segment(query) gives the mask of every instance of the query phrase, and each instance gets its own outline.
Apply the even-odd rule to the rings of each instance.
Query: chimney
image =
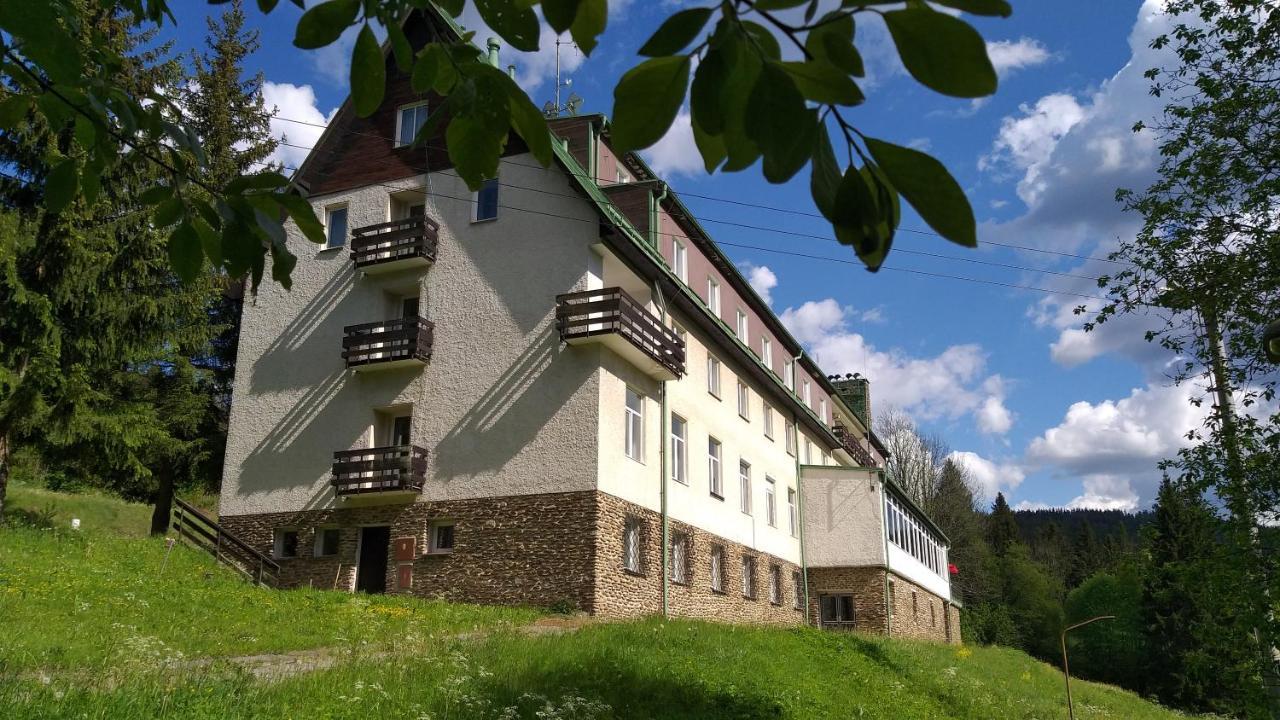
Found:
[[[500,44],[497,39],[492,37],[487,41],[488,55],[488,63],[495,68],[500,68],[499,54]]]
[[[866,427],[870,428],[872,421],[872,411],[869,387],[869,380],[855,373],[853,376],[842,379],[834,379],[832,384],[836,388],[838,396],[845,402]]]
[[[513,64],[509,64],[507,67],[507,71],[508,75],[512,80],[516,80],[516,66]]]

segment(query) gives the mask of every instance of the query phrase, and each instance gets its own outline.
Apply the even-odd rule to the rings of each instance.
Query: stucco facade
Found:
[[[852,583],[870,603],[868,587],[893,575],[943,602],[950,595],[945,577],[927,577],[886,543],[881,447],[779,321],[637,156],[613,153],[599,118],[558,119],[556,162],[544,169],[514,141],[484,202],[492,216],[476,221],[482,201],[449,168],[417,173],[437,157],[390,145],[374,154],[395,156],[394,169],[304,163],[299,188],[327,224],[333,247],[316,247],[288,222],[288,247],[298,258],[290,291],[271,283],[245,304],[220,509],[222,524],[261,550],[279,556],[286,584],[408,593],[482,602],[569,606],[611,618],[657,613],[733,621],[791,624],[819,620],[817,595]],[[421,215],[435,228],[432,261],[379,273],[352,262],[353,232]],[[378,349],[369,363],[352,368],[342,350],[357,325],[398,319],[430,324],[430,338],[409,361],[389,362]],[[357,122],[375,128],[396,127],[391,106],[364,122],[341,110],[312,155],[331,152]],[[592,292],[580,334],[570,337],[568,294]],[[377,461],[337,459],[336,452],[414,448]],[[897,612],[885,600],[867,630],[894,632]],[[389,489],[361,479],[387,469],[414,482]],[[389,93],[399,101],[415,100],[389,60]],[[690,241],[683,277],[673,266],[673,237]],[[720,285],[720,312],[708,306],[707,277]],[[340,474],[356,477],[350,487],[334,484]],[[430,22],[410,36],[438,31]],[[734,321],[744,312],[745,338]]]

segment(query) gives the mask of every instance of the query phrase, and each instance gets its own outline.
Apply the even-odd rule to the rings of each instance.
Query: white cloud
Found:
[[[995,462],[970,451],[954,451],[946,457],[965,469],[975,492],[983,501],[992,501],[998,492],[1006,492],[1017,488],[1025,478],[1025,472],[1017,463],[1005,462]]]
[[[887,317],[885,316],[883,306],[880,306],[863,311],[858,318],[864,323],[871,324],[878,324],[887,322]]]
[[[772,304],[771,291],[779,283],[776,274],[767,266],[752,266],[746,268],[748,281],[753,290],[768,304]]]
[[[275,115],[270,121],[270,131],[273,137],[286,141],[291,145],[300,147],[278,146],[268,161],[280,162],[291,168],[297,168],[305,160],[310,148],[318,141],[324,129],[315,125],[325,126],[336,111],[336,107],[327,114],[320,111],[314,89],[309,85],[296,85],[266,81],[262,89],[265,107]],[[285,121],[277,118],[286,118],[312,124]]]
[[[1022,171],[1024,176],[1017,186],[1018,196],[1029,206],[1034,205],[1046,188],[1045,167],[1062,137],[1084,118],[1086,111],[1071,94],[1055,93],[1041,98],[1033,105],[1021,104],[1021,117],[1005,117],[991,151],[978,161],[981,170]]]
[[[912,139],[907,142],[907,146],[922,152],[928,152],[932,147],[931,139],[927,137],[920,137]]]
[[[995,396],[989,396],[982,403],[975,413],[980,431],[989,434],[1006,434],[1013,425],[1013,414],[1004,406],[1003,399]]]
[[[642,152],[643,156],[657,174],[668,179],[681,175],[692,175],[705,173],[705,166],[692,134],[690,111],[682,107],[672,125],[661,139],[654,145]]]
[[[1015,41],[1006,40],[986,42],[988,55],[998,75],[1004,77],[1018,70],[1042,64],[1050,59],[1051,55],[1040,41],[1032,38],[1023,37]]]
[[[825,371],[840,374],[858,372],[871,379],[876,405],[900,407],[919,421],[977,415],[990,398],[996,398],[1001,408],[1004,395],[1004,383],[1000,376],[986,373],[986,355],[977,344],[952,345],[933,357],[913,357],[898,349],[882,351],[870,344],[863,335],[850,329],[851,322],[859,317],[859,313],[831,298],[786,308],[780,316],[784,324],[808,349]],[[991,432],[1005,432],[998,418],[988,426]]]

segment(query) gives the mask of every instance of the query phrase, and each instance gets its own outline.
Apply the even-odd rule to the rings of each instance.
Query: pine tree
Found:
[[[1019,542],[1019,530],[1012,510],[1005,499],[1002,493],[998,493],[991,512],[987,520],[987,539],[992,549],[997,556],[1003,557],[1012,545]]]
[[[1072,544],[1070,572],[1067,579],[1069,585],[1076,586],[1101,569],[1103,562],[1103,548],[1099,545],[1093,526],[1086,520],[1081,520],[1077,528]]]
[[[930,504],[933,509],[932,517],[949,539],[948,560],[958,570],[952,577],[953,595],[967,606],[976,605],[987,600],[994,593],[988,573],[990,550],[983,535],[983,519],[976,509],[976,500],[963,468],[951,460],[946,460],[941,469],[936,493]]]
[[[1244,609],[1241,588],[1231,586],[1232,573],[1225,569],[1219,539],[1221,524],[1197,492],[1164,479],[1157,495],[1154,523],[1148,529],[1149,566],[1142,592],[1142,615],[1150,651],[1148,656],[1147,689],[1167,704],[1194,712],[1214,712],[1232,716],[1267,717],[1256,665],[1257,650],[1254,642],[1236,621]]]

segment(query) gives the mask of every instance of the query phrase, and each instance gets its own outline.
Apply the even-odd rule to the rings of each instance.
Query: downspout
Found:
[[[883,588],[886,613],[886,626],[885,631],[886,637],[892,637],[892,626],[893,610],[890,600],[890,585],[889,550],[887,504],[887,486],[884,480],[884,474],[882,470],[877,473],[880,484],[881,503],[882,507],[881,516],[885,564],[884,588]]]
[[[588,174],[592,182],[598,183],[600,180],[598,176],[598,135],[593,122],[587,122],[587,129],[589,142],[588,165]]]
[[[803,589],[804,615],[806,625],[810,624],[809,615],[810,602],[805,545],[804,497],[802,487],[801,465],[797,446],[795,459],[796,471],[796,489],[797,494],[801,573]],[[796,432],[799,433],[798,418],[793,416],[793,423],[796,427]]]
[[[664,618],[669,617],[669,551],[668,479],[669,475],[667,466],[668,458],[667,444],[669,413],[666,389],[667,381],[659,382],[659,396],[661,412],[660,425],[659,450],[661,536],[662,614]],[[665,326],[667,318],[667,308],[660,284],[655,281],[654,288],[654,298],[659,310],[661,323]]]
[[[659,219],[659,209],[662,202],[666,199],[670,192],[669,187],[666,183],[662,183],[662,188],[660,193],[655,196],[651,194],[653,201],[650,207],[649,238],[650,244],[661,253]]]

